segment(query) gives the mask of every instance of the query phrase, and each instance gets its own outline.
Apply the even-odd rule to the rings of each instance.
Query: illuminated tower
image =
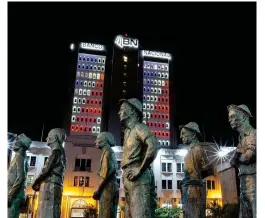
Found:
[[[158,52],[145,50],[142,50],[141,53],[142,61],[141,65],[141,69],[143,77],[143,122],[147,124],[156,136],[161,146],[170,146],[171,137],[170,122],[170,94],[169,83],[171,59],[171,54],[162,52]]]
[[[104,83],[106,60],[106,49],[104,45],[95,44],[91,43],[80,43],[78,54],[78,58],[76,70],[76,76],[74,92],[73,101],[71,121],[70,134],[73,135],[96,135],[101,132],[102,126],[102,107],[103,101]]]

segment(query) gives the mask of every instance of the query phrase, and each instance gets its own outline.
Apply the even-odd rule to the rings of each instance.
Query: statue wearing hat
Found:
[[[123,146],[124,150],[122,162],[124,191],[125,191],[125,205],[126,209],[125,214],[125,218],[151,218],[151,205],[152,186],[152,176],[149,167],[156,157],[159,147],[157,139],[148,126],[142,123],[142,103],[137,99],[133,98],[131,99],[124,99],[120,100],[121,104],[119,114],[121,123],[125,128]]]
[[[117,180],[117,174],[118,166],[115,154],[111,147],[115,146],[115,141],[113,135],[109,132],[102,132],[98,135],[95,143],[97,148],[102,150],[102,156],[101,154],[100,164],[99,175],[101,179],[99,186],[96,192],[94,192],[93,198],[96,200],[100,200],[99,211],[99,218],[116,218],[119,195],[119,192]]]
[[[32,142],[30,138],[28,138],[25,134],[21,134],[15,139],[12,146],[12,150],[16,153],[10,165],[8,173],[8,218],[18,218],[20,213],[20,209],[21,205],[25,202],[26,197],[25,190],[26,186],[25,184],[28,166],[26,154],[26,152],[29,148]]]
[[[14,139],[12,146],[12,150],[17,153],[11,162],[8,172],[8,218],[17,218],[19,217],[20,209],[21,205],[25,202],[26,198],[26,192],[25,194],[26,185],[25,185],[28,168],[28,166],[26,152],[29,148],[32,142],[30,138],[29,138],[24,134],[22,134],[17,137]]]
[[[33,183],[32,187],[34,191],[40,191],[39,200],[38,204],[37,217],[46,218],[60,218],[61,210],[61,204],[64,175],[66,164],[66,157],[64,149],[63,144],[66,139],[66,134],[64,129],[56,128],[50,131],[47,138],[47,145],[51,148],[52,152],[45,164],[41,172]]]
[[[180,126],[181,133],[180,136],[184,144],[189,145],[188,152],[184,159],[184,168],[185,166],[184,174],[184,178],[182,181],[182,196],[183,212],[184,218],[205,218],[206,202],[206,189],[204,179],[207,175],[204,172],[209,172],[208,167],[208,159],[205,151],[201,146],[199,142],[199,136],[201,135],[198,124],[194,122],[191,122],[183,126]]]
[[[240,179],[240,211],[239,218],[256,218],[256,131],[250,124],[249,118],[252,117],[251,113],[249,109],[246,105],[228,105],[228,115],[230,126],[240,134],[239,139],[239,143],[232,158],[230,162],[231,165],[238,167],[239,171],[238,175]]]

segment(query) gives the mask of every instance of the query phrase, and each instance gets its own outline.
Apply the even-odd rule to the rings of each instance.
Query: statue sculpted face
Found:
[[[194,132],[190,131],[185,128],[182,128],[181,132],[180,137],[183,143],[189,145],[195,137],[196,135]]]
[[[96,146],[96,148],[100,149],[103,148],[106,143],[106,138],[101,132],[100,135],[99,133],[95,142]]]
[[[245,119],[245,115],[243,113],[236,110],[230,109],[228,115],[228,119],[232,129],[236,129],[235,130],[239,128],[243,125]]]
[[[132,113],[132,109],[130,105],[128,103],[124,102],[121,106],[118,114],[120,118],[120,121],[123,122],[128,119],[131,115]]]

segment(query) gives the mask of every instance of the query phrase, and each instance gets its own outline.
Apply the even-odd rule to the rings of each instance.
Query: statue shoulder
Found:
[[[143,123],[137,123],[135,126],[135,127],[138,133],[139,132],[151,132],[150,128],[145,124]]]

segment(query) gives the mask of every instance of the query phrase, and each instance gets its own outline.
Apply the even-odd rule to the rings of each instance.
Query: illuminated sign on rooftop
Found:
[[[105,50],[105,46],[100,44],[90,43],[86,43],[82,42],[81,44],[80,42],[80,46],[82,49],[93,50],[103,51]]]
[[[172,58],[171,54],[163,52],[151,51],[147,50],[143,50],[142,52],[142,56],[151,57],[165,59],[171,60]]]
[[[138,49],[139,45],[139,40],[137,39],[135,39],[127,37],[123,37],[122,35],[119,35],[115,37],[115,41],[114,42],[118,47],[122,48],[126,47],[136,49]]]

